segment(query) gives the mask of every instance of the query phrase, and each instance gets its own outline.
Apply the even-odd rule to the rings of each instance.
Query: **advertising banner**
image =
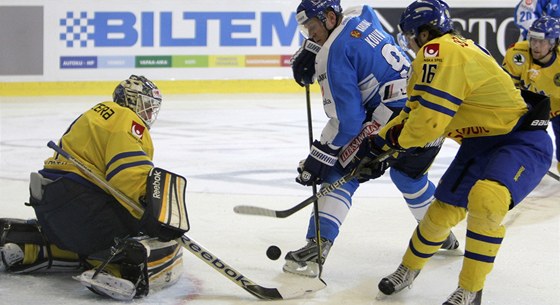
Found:
[[[22,35],[15,38],[25,41],[29,37],[42,37],[43,41],[32,41],[42,53],[41,68],[22,73],[18,68],[31,59],[16,49],[10,49],[11,42],[3,42],[3,52],[12,54],[10,62],[0,65],[0,81],[64,81],[109,80],[120,79],[132,73],[149,73],[152,78],[173,80],[238,79],[274,79],[291,77],[290,58],[300,45],[302,40],[295,17],[295,9],[299,1],[262,0],[258,1],[134,1],[130,0],[114,1],[27,1],[10,3],[10,7],[19,7],[18,12],[25,15],[25,7],[43,12],[43,26],[30,28],[26,31],[43,31],[38,35]],[[518,39],[519,32],[513,23],[513,3],[510,7],[452,7],[451,12],[455,26],[463,35],[489,50],[500,63],[507,47]],[[398,0],[398,7],[387,7],[387,0],[384,5],[376,9],[383,25],[389,33],[396,35],[398,19],[407,3]],[[363,3],[356,1],[343,1],[346,7]]]

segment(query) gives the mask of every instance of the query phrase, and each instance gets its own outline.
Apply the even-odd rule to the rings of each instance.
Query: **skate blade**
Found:
[[[310,278],[314,278],[318,277],[318,273],[319,269],[318,264],[312,262],[308,262],[307,265],[303,266],[300,265],[296,262],[290,261],[286,261],[285,265],[283,267],[283,271],[287,273],[305,277]]]
[[[74,276],[72,278],[80,282],[84,286],[89,288],[102,295],[104,295],[120,301],[129,301],[133,299],[135,295],[136,290],[134,286],[131,282],[127,281],[118,281],[112,280],[110,276],[107,276],[103,274],[99,274],[97,278],[93,279],[92,275],[94,274],[93,269],[85,272],[80,275]]]

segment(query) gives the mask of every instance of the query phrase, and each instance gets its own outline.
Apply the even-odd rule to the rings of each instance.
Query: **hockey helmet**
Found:
[[[451,17],[449,11],[449,7],[443,0],[417,0],[408,6],[402,14],[398,26],[400,32],[417,36],[419,27],[428,24],[432,25],[442,33],[450,32],[453,29]]]
[[[317,17],[324,25],[326,22],[326,12],[329,8],[333,10],[337,15],[342,13],[342,8],[340,4],[340,0],[302,0],[298,6],[296,12],[296,19],[300,27],[302,34],[306,37],[308,37],[308,33],[303,25],[311,19]]]
[[[162,98],[159,90],[153,82],[142,76],[131,75],[129,78],[121,82],[115,89],[113,93],[113,101],[121,106],[129,108],[132,110],[141,118],[148,128],[155,122],[161,106]]]
[[[560,37],[560,21],[556,18],[549,16],[543,16],[533,22],[533,23],[529,29],[528,34],[528,38],[543,39],[550,40],[552,45],[554,45]]]
[[[325,12],[329,7],[336,13],[341,13],[342,9],[340,4],[340,0],[302,0],[297,8],[296,13],[296,19],[299,24],[303,24],[312,18],[317,17],[323,24],[326,20]]]

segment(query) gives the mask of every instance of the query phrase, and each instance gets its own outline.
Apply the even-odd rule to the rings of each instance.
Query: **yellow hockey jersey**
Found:
[[[59,146],[81,162],[97,174],[103,177],[114,187],[129,197],[136,201],[146,193],[146,182],[148,173],[153,166],[153,143],[147,127],[134,111],[130,109],[119,105],[113,102],[104,102],[96,105],[84,113],[72,123],[59,142]],[[44,169],[51,171],[60,171],[74,173],[105,189],[84,174],[76,167],[62,156],[56,153],[44,162]],[[140,218],[139,214],[128,208],[128,209],[136,218]]]
[[[518,122],[520,117],[528,111],[527,107],[518,90],[514,85],[510,78],[490,55],[471,40],[450,33],[430,41],[420,48],[416,57],[413,61],[407,89],[408,95],[407,103],[399,115],[383,128],[380,134],[384,138],[387,129],[406,120],[398,142],[403,148],[422,147],[442,137],[448,137],[460,143],[465,138],[500,135],[509,133]]]
[[[528,41],[522,41],[515,44],[507,50],[502,66],[510,75],[516,85],[520,88],[545,95],[550,96],[551,108],[551,118],[560,115],[560,67],[559,50],[555,49],[555,59],[549,64],[542,66],[534,62],[530,52],[530,46]]]

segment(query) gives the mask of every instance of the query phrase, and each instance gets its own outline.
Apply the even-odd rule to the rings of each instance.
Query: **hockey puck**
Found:
[[[266,252],[267,257],[272,260],[276,260],[281,256],[281,252],[280,248],[274,245],[273,245],[269,247]]]

